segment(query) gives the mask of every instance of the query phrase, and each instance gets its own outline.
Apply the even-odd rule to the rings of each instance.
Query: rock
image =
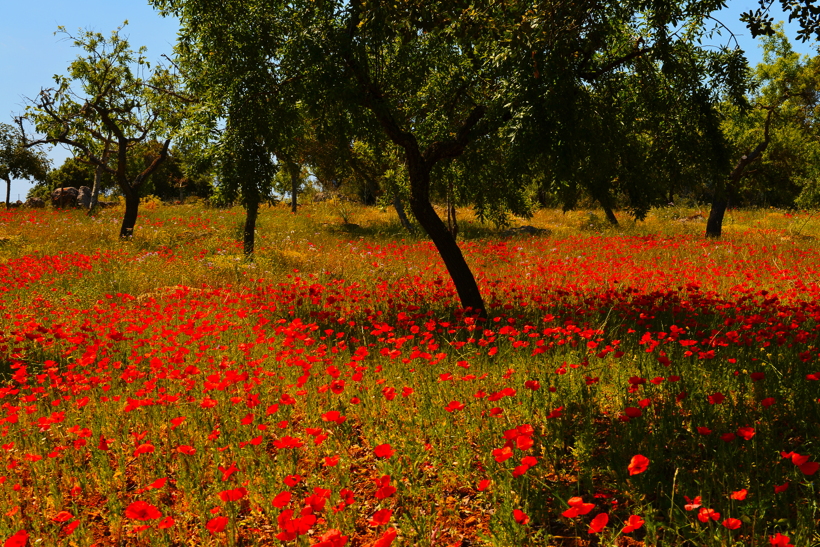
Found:
[[[81,207],[84,209],[88,209],[90,205],[91,201],[92,193],[92,189],[86,186],[80,186],[77,197],[77,206]]]
[[[30,197],[25,203],[26,208],[45,208],[45,202],[43,199],[35,197]]]
[[[19,208],[24,204],[19,200],[15,202],[11,202],[8,204],[8,208]]]
[[[56,208],[72,207],[76,205],[79,192],[78,188],[70,187],[60,188],[54,190],[51,195],[52,201],[52,205]]]
[[[527,225],[519,227],[509,228],[501,232],[500,235],[502,237],[508,237],[526,235],[550,235],[551,231],[547,229],[542,229]]]

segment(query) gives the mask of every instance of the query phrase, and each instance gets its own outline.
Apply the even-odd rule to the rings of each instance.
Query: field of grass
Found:
[[[403,232],[394,213],[344,204],[308,204],[294,216],[283,206],[264,208],[259,218],[256,260],[248,264],[241,255],[242,210],[148,203],[142,209],[133,241],[117,240],[122,210],[105,209],[91,219],[79,211],[15,210],[0,212],[0,470],[0,540],[7,546],[187,546],[191,545],[396,546],[813,546],[820,545],[820,342],[820,214],[771,210],[729,211],[721,241],[706,241],[699,211],[672,208],[653,211],[646,221],[609,229],[595,212],[540,211],[534,218],[514,222],[549,230],[539,235],[506,237],[460,210],[461,244],[491,311],[485,322],[460,315],[454,290],[431,243]]]

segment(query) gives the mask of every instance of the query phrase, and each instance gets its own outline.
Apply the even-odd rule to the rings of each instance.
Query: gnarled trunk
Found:
[[[291,212],[296,213],[297,211],[297,199],[299,184],[299,177],[301,170],[300,166],[295,163],[288,163],[287,168],[291,181]]]
[[[716,190],[713,197],[710,211],[706,227],[706,238],[720,238],[722,234],[722,225],[726,210],[728,206],[728,198],[725,189],[721,188]]]
[[[259,201],[258,195],[250,195],[246,197],[245,209],[246,207],[246,217],[243,232],[243,247],[246,258],[250,259],[254,253],[255,247],[255,228],[258,215]],[[252,191],[248,193],[254,193]]]
[[[131,239],[133,235],[135,224],[138,217],[139,197],[135,190],[134,192],[133,190],[125,194],[125,211],[121,228],[120,237],[123,239]]]
[[[400,222],[404,229],[408,231],[411,235],[415,235],[415,231],[414,227],[410,223],[405,211],[403,203],[398,193],[396,191],[393,198],[393,204],[398,216]]]
[[[463,308],[486,316],[485,306],[475,278],[458,245],[443,222],[436,213],[429,200],[430,174],[430,169],[421,159],[408,155],[408,167],[411,190],[410,206],[413,213],[419,223],[432,240],[442,258],[455,286]]]

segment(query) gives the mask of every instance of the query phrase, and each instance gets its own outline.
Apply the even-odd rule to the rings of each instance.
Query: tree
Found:
[[[181,53],[204,63],[202,72],[212,78],[236,73],[229,52],[239,49],[253,51],[256,65],[242,68],[260,74],[274,74],[316,116],[350,116],[356,120],[366,120],[401,149],[409,181],[411,211],[438,250],[450,274],[463,307],[484,314],[485,306],[474,276],[452,234],[431,205],[432,178],[440,166],[457,159],[485,138],[490,143],[514,137],[536,108],[562,109],[567,85],[577,89],[585,78],[596,78],[644,57],[663,64],[671,74],[677,73],[678,43],[691,43],[701,37],[709,13],[723,5],[720,0],[671,3],[663,0],[591,1],[570,2],[550,0],[500,2],[410,1],[398,3],[375,0],[300,0],[288,2],[226,0],[217,4],[206,0],[152,0],[154,5],[181,18]],[[701,67],[700,76],[719,82],[730,67],[727,57]],[[523,191],[515,177],[506,177],[494,182],[511,183],[510,192]],[[241,19],[224,16],[241,9]]]
[[[126,39],[120,36],[121,26],[107,40],[99,33],[85,31],[75,38],[60,28],[84,53],[70,64],[67,76],[55,75],[55,87],[41,90],[36,99],[30,99],[25,116],[17,117],[22,131],[24,119],[32,121],[37,131],[45,136],[28,143],[28,146],[43,143],[68,145],[77,158],[97,167],[97,180],[102,173],[111,174],[125,199],[125,210],[120,232],[121,238],[131,238],[138,215],[140,192],[146,180],[166,159],[174,130],[184,112],[183,105],[190,101],[177,92],[177,77],[163,66],[152,67],[145,57],[145,47],[134,53]],[[128,173],[129,156],[135,147],[151,139],[162,141],[162,145],[153,155],[149,164],[131,177]]]
[[[795,53],[781,28],[776,28],[774,34],[763,38],[764,59],[754,70],[754,90],[747,99],[752,108],[740,109],[731,105],[724,105],[724,120],[722,128],[737,159],[728,176],[718,180],[706,229],[706,237],[721,237],[723,217],[729,201],[755,201],[759,204],[775,204],[791,206],[804,187],[812,193],[818,173],[817,163],[820,158],[820,137],[817,133],[818,111],[820,107],[820,57],[807,58]]]
[[[6,208],[10,207],[11,180],[20,178],[38,181],[45,181],[49,167],[49,163],[43,152],[39,150],[33,150],[25,147],[21,136],[14,126],[0,122],[0,178],[6,182],[6,196],[5,200]]]

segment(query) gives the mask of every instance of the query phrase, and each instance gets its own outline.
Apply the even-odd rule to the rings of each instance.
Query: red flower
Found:
[[[459,401],[453,400],[448,404],[445,408],[446,411],[451,413],[455,411],[463,409],[465,405]]]
[[[649,459],[642,455],[639,454],[632,457],[630,464],[628,466],[630,476],[642,473],[647,469],[650,462]]]
[[[820,468],[820,464],[817,462],[808,462],[799,466],[800,471],[804,474],[810,476],[815,474]]]
[[[187,445],[181,445],[176,448],[177,452],[188,455],[193,455],[196,453],[196,449],[191,446]]]
[[[591,511],[595,506],[593,503],[584,503],[582,497],[572,497],[567,502],[570,508],[562,513],[563,516],[569,518],[574,518],[580,515],[585,515]]]
[[[167,516],[158,523],[157,526],[158,529],[166,529],[172,527],[175,523],[175,521],[173,517],[169,516]]]
[[[683,508],[687,511],[691,511],[700,507],[701,505],[701,496],[696,496],[693,501],[689,499],[688,496],[684,496],[684,497],[688,503]]]
[[[721,393],[717,392],[707,397],[709,403],[713,405],[719,404],[723,402],[725,400],[725,396]]]
[[[60,511],[51,519],[53,522],[57,522],[61,523],[73,519],[74,517],[70,512],[66,511]]]
[[[341,535],[341,531],[337,529],[330,529],[320,536],[320,542],[313,545],[312,547],[343,547],[347,544],[348,536]]]
[[[389,523],[390,519],[392,515],[392,510],[388,509],[381,509],[374,514],[369,522],[369,526],[376,527]]]
[[[293,475],[289,475],[284,478],[284,482],[287,486],[292,488],[296,486],[302,479],[301,475],[294,474]]]
[[[501,463],[512,457],[513,453],[512,449],[507,446],[499,449],[495,449],[491,452],[496,462]]]
[[[530,517],[522,511],[515,509],[513,512],[513,516],[516,522],[521,525],[526,525],[530,521]]]
[[[646,522],[639,516],[635,515],[631,515],[628,519],[626,525],[622,530],[622,534],[628,534],[641,527]]]
[[[219,492],[220,499],[224,502],[236,501],[241,499],[247,495],[247,489],[243,487],[238,488],[226,490]]]
[[[741,489],[741,490],[733,492],[732,493],[730,497],[732,499],[741,501],[746,499],[748,493],[746,489]]]
[[[739,529],[742,523],[739,519],[733,518],[726,518],[721,524],[728,529],[733,530]]]
[[[135,450],[133,454],[135,456],[146,453],[153,453],[155,449],[154,445],[149,443],[145,443],[139,445]]]
[[[370,545],[370,547],[389,547],[394,541],[398,534],[397,530],[393,528],[388,528],[377,540]]]
[[[785,536],[778,532],[776,536],[770,536],[770,545],[773,547],[793,547],[795,546],[789,543],[789,537]]]
[[[788,489],[789,483],[787,482],[781,485],[775,485],[774,488],[775,493],[779,493],[783,492]]]
[[[25,547],[28,540],[28,535],[27,531],[23,529],[18,531],[7,539],[6,539],[4,543],[4,547]]]
[[[477,488],[478,491],[483,491],[487,489],[490,485],[492,480],[486,479],[479,481]]]
[[[737,429],[737,435],[746,440],[750,440],[755,434],[754,428],[750,427],[741,427]]]
[[[283,491],[275,496],[272,501],[273,506],[280,508],[287,506],[290,502],[292,495],[290,491]]]
[[[326,467],[333,467],[337,465],[339,463],[340,457],[339,455],[333,455],[335,456],[325,457],[323,459],[323,466]]]
[[[717,512],[710,508],[705,508],[701,507],[697,516],[698,520],[704,523],[709,522],[709,519],[716,521],[720,519],[720,513]]]
[[[607,513],[600,513],[594,517],[590,523],[590,526],[588,530],[588,534],[593,534],[601,532],[605,527],[609,521],[609,517]]]
[[[218,516],[209,520],[206,527],[211,534],[214,535],[223,531],[228,523],[228,517],[222,516]]]
[[[391,496],[396,492],[396,488],[390,484],[390,475],[385,475],[375,481],[378,487],[379,487],[375,495],[378,499],[384,499]]]
[[[163,516],[157,507],[145,501],[134,501],[125,509],[125,516],[130,519],[142,521],[149,520],[158,519]]]
[[[376,457],[383,458],[389,458],[396,452],[392,448],[390,444],[385,443],[377,446],[374,449],[374,453]]]
[[[79,526],[80,522],[79,520],[73,520],[65,525],[62,529],[63,533],[66,535],[71,535],[78,526]]]
[[[641,416],[642,412],[639,408],[635,407],[626,407],[624,412],[627,417],[632,418],[637,418]]]

